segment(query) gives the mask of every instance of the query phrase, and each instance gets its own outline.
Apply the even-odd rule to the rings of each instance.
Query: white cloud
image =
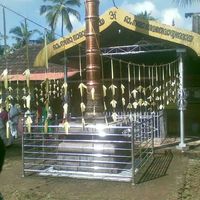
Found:
[[[166,9],[166,2],[163,1],[161,6],[160,1],[156,0],[146,0],[134,3],[133,1],[133,3],[129,0],[124,0],[121,5],[122,8],[134,14],[138,14],[142,12],[146,11],[151,14],[151,16],[155,18],[162,23],[169,24],[167,25],[172,25],[172,21],[174,20],[176,28],[177,27],[186,29],[191,30],[191,20],[185,19],[183,15],[183,11],[181,14],[180,9],[182,8],[171,7],[170,9],[170,7]]]
[[[76,17],[72,15],[70,15],[70,19],[73,26],[73,31],[75,31],[80,28],[83,27],[84,23],[82,23],[79,21],[78,21]]]
[[[69,16],[73,27],[72,33],[73,32],[82,27],[83,27],[84,23],[83,25],[84,22],[79,22],[76,18],[75,16],[71,15]],[[61,35],[61,28],[62,24],[61,17],[59,17],[58,20],[56,29],[56,33],[59,35]],[[70,34],[69,33],[64,27],[64,35]]]
[[[175,23],[175,26],[180,27],[182,27],[184,22],[183,18],[179,12],[180,11],[176,8],[167,8],[169,9],[165,9],[162,13],[161,20],[161,22],[169,25],[173,25],[172,24],[173,19]]]
[[[126,0],[122,3],[121,7],[128,11],[133,13],[134,14],[138,14],[142,12],[147,11],[147,13],[151,13],[152,16],[154,16],[158,15],[159,12],[158,11],[156,8],[157,7],[153,4],[154,3],[150,1],[146,1],[135,3],[128,3],[128,1]]]

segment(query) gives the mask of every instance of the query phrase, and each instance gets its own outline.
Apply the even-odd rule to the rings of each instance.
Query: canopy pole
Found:
[[[180,114],[180,142],[176,149],[178,149],[183,151],[188,149],[188,148],[185,143],[185,139],[184,122],[184,112],[186,109],[187,102],[186,99],[187,98],[186,89],[184,87],[184,77],[183,60],[183,53],[185,53],[185,49],[179,49],[178,48],[177,53],[179,56],[179,83],[178,100],[178,107]]]

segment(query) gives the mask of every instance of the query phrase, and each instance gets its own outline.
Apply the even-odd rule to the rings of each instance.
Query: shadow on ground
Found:
[[[139,178],[138,183],[141,183],[149,181],[155,179],[159,178],[166,175],[167,173],[168,168],[173,158],[173,152],[172,154],[171,150],[168,150],[163,153],[156,153],[154,154],[154,158],[152,162],[140,179]]]

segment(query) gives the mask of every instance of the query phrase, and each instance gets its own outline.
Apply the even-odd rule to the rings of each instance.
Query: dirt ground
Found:
[[[96,180],[84,180],[65,178],[46,177],[30,176],[22,177],[21,143],[8,147],[7,151],[5,163],[3,171],[0,175],[0,191],[3,195],[5,200],[172,200],[183,199],[200,200],[200,166],[199,153],[194,159],[182,154],[171,153],[170,157],[164,153],[156,154],[157,164],[157,168],[153,166],[150,173],[146,173],[146,175],[140,183],[136,185],[132,185],[131,183],[115,182]],[[167,163],[164,171],[159,172],[158,167],[163,165],[164,161]],[[155,172],[152,172],[153,168]]]

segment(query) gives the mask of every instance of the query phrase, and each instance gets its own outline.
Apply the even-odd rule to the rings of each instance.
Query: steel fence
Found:
[[[43,126],[32,125],[31,133],[24,131],[22,139],[23,175],[28,175],[35,174],[43,176],[58,176],[78,178],[97,179],[132,182],[135,183],[136,177],[142,170],[148,161],[150,161],[153,156],[153,140],[155,132],[157,128],[155,124],[156,117],[153,115],[144,115],[135,115],[131,123],[129,116],[121,116],[116,123],[108,124],[103,123],[95,124],[86,124],[84,127],[79,123],[74,122],[70,123],[70,127],[68,133],[66,134],[62,125],[49,126],[49,133],[44,133]]]

